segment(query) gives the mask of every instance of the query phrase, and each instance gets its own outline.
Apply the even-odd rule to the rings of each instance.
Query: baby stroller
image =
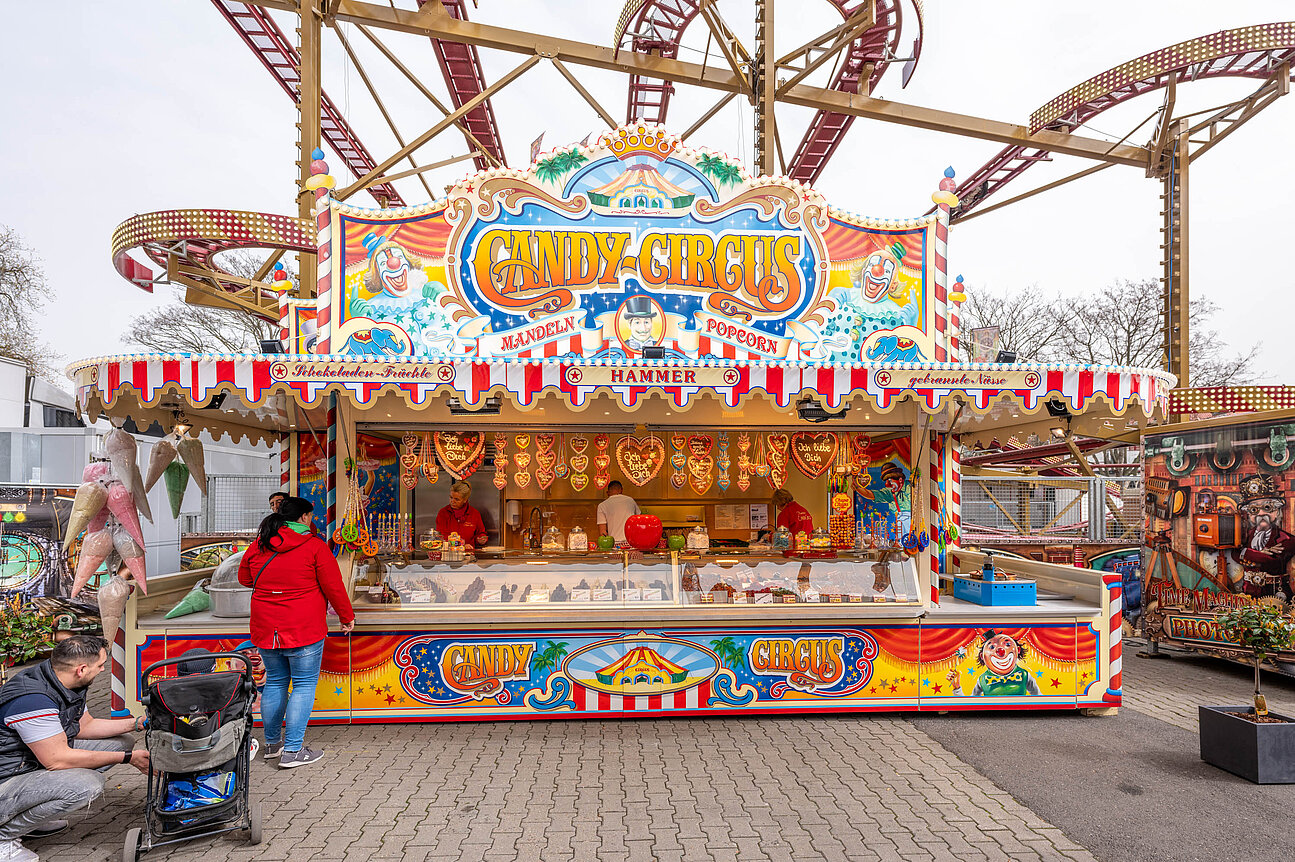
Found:
[[[146,711],[145,743],[149,752],[152,768],[148,777],[144,826],[127,831],[122,862],[134,862],[140,855],[156,847],[237,830],[248,830],[250,844],[259,844],[262,836],[261,803],[249,804],[252,710],[256,692],[249,661],[239,653],[207,654],[209,659],[231,659],[241,662],[242,670],[160,678],[149,685],[148,680],[159,668],[191,661],[190,655],[154,663],[143,671],[141,681],[146,691],[140,700]]]

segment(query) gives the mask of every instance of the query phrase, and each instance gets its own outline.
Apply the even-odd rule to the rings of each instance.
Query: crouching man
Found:
[[[142,719],[103,719],[93,717],[86,708],[86,696],[91,683],[106,668],[107,642],[98,637],[78,635],[59,642],[48,660],[15,675],[0,690],[0,862],[37,862],[37,855],[22,845],[22,839],[43,837],[65,829],[68,822],[55,818],[77,809],[84,809],[103,792],[106,769],[127,762],[147,775],[150,763],[147,749],[133,750],[134,739],[128,733],[140,730]]]

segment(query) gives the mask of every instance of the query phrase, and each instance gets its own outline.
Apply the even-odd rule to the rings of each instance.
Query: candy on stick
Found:
[[[174,518],[179,519],[183,499],[189,479],[189,469],[180,461],[174,461],[167,465],[164,471],[164,479],[171,510]]]
[[[144,482],[144,491],[148,493],[162,476],[167,466],[174,461],[177,456],[177,450],[168,438],[164,438],[153,445],[150,455],[147,475]]]
[[[144,544],[139,519],[129,490],[122,484],[114,481],[109,487],[107,504],[109,510],[112,514],[136,541],[142,548]]]
[[[119,575],[114,574],[110,580],[98,590],[98,600],[101,622],[106,640],[111,644],[114,640],[122,618],[131,589],[130,585]]]
[[[144,549],[141,544],[136,542],[125,529],[116,525],[112,530],[112,536],[113,546],[129,570],[134,581],[138,583],[142,593],[147,596],[146,568],[144,554]]]
[[[74,599],[89,582],[99,567],[114,548],[113,533],[107,529],[102,529],[96,532],[88,534],[81,547],[70,596]]]
[[[79,486],[75,496],[63,545],[65,551],[69,548],[74,540],[94,517],[100,513],[108,501],[108,492],[103,483],[97,480],[86,482]]]
[[[152,521],[151,512],[144,489],[144,483],[138,467],[138,447],[133,437],[123,430],[115,428],[106,435],[104,444],[105,450],[112,464],[113,473],[127,488],[138,510],[147,520]]]
[[[198,440],[184,436],[178,443],[176,448],[180,457],[203,495],[207,495],[207,484],[205,470],[205,457],[202,445]]]

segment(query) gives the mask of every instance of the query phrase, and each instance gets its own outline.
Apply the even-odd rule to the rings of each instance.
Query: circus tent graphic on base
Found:
[[[649,647],[640,646],[631,650],[618,660],[596,672],[595,677],[605,685],[614,685],[659,684],[667,682],[676,683],[683,682],[688,676],[687,670],[669,661]]]

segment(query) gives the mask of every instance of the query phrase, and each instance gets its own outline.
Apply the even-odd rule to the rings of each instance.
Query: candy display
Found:
[[[177,452],[203,496],[207,496],[207,479],[205,469],[205,454],[201,441],[184,435],[176,445]]]

